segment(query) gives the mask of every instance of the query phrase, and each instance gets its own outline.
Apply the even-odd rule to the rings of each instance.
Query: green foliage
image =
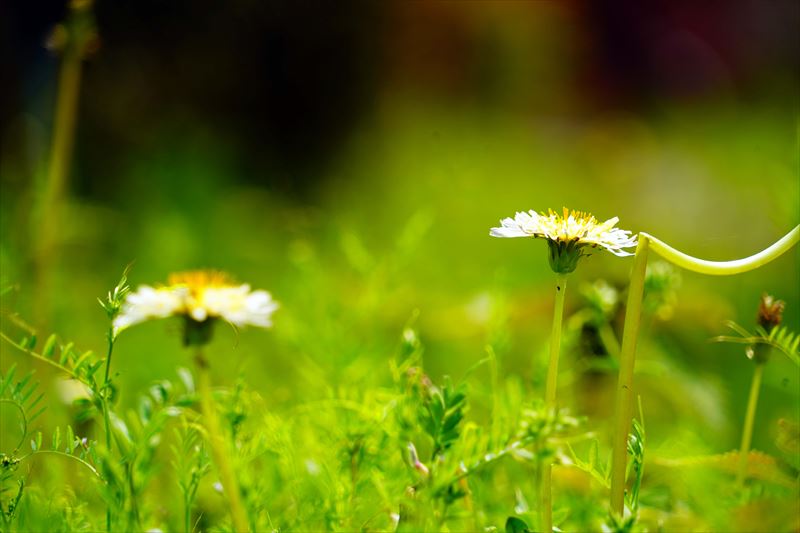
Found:
[[[130,269],[132,265],[128,265],[124,270],[118,283],[112,290],[108,291],[107,295],[105,299],[98,298],[98,304],[105,310],[109,320],[113,320],[119,312],[127,295],[131,292],[128,283],[128,277]]]
[[[421,426],[433,442],[433,447],[431,460],[435,461],[442,454],[450,448],[458,438],[460,433],[459,425],[463,420],[466,407],[466,385],[462,383],[456,387],[448,376],[445,380],[441,388],[434,385],[424,378],[421,382],[422,404],[419,410],[418,419]]]
[[[17,326],[27,330],[28,334],[22,336],[19,341],[15,341],[4,332],[0,332],[1,339],[18,350],[34,358],[58,369],[74,379],[78,380],[93,390],[97,390],[97,381],[94,376],[104,363],[103,359],[98,359],[91,350],[81,352],[76,350],[72,342],[64,344],[60,343],[56,334],[51,334],[46,340],[41,351],[36,352],[37,337],[34,331],[26,324],[16,317],[14,321]]]
[[[186,532],[194,531],[196,522],[192,521],[192,511],[202,479],[207,475],[211,468],[209,456],[203,441],[203,428],[196,424],[187,423],[175,429],[175,442],[170,446],[173,456],[172,464],[182,497],[184,517],[183,527]]]
[[[46,405],[42,403],[44,393],[38,392],[38,382],[32,382],[33,372],[29,373],[19,381],[14,381],[17,368],[17,364],[12,364],[5,373],[0,372],[0,402],[13,406],[18,410],[21,439],[15,450],[19,448],[28,432],[28,426],[34,422],[46,409]]]
[[[473,357],[456,372],[436,368],[437,352],[445,348],[420,329],[421,313],[416,311],[397,332],[384,335],[373,345],[323,326],[320,333],[291,322],[296,350],[319,350],[296,366],[302,386],[285,391],[288,401],[263,386],[246,368],[230,369],[225,353],[229,346],[214,346],[209,360],[220,381],[213,394],[251,525],[257,531],[531,531],[537,521],[535,475],[540,462],[554,463],[554,520],[560,530],[634,532],[663,528],[680,530],[729,524],[729,518],[708,510],[717,504],[732,512],[743,504],[730,493],[711,504],[700,498],[705,490],[731,482],[737,460],[736,453],[667,453],[650,443],[668,440],[662,435],[646,435],[640,412],[629,437],[627,515],[609,518],[605,504],[610,472],[602,419],[578,415],[593,404],[579,401],[581,390],[601,387],[614,374],[613,353],[620,302],[612,285],[599,282],[585,289],[583,306],[572,310],[565,326],[564,352],[578,363],[566,366],[559,379],[566,399],[572,387],[577,393],[569,408],[547,410],[537,390],[508,370],[508,340],[487,346],[487,358]],[[104,510],[108,509],[111,530],[226,531],[232,525],[208,447],[191,372],[177,364],[177,378],[149,381],[139,392],[125,385],[131,362],[116,356],[114,386],[108,388],[53,335],[40,344],[34,331],[15,316],[9,327],[24,329],[26,341],[5,341],[19,359],[0,376],[3,408],[12,414],[14,445],[21,430],[32,445],[29,455],[4,450],[2,500],[7,530],[105,530]],[[791,421],[785,421],[779,437],[784,459],[751,451],[747,502],[786,501],[796,490],[796,467],[790,461],[794,443]],[[654,411],[679,405],[677,394],[658,396],[669,387],[689,396],[704,385],[669,359],[669,348],[649,345],[641,379],[654,381],[642,396],[655,403]],[[20,373],[26,362],[42,362],[42,368],[79,380],[87,393],[64,408],[37,389],[29,373]],[[48,468],[65,479],[56,489],[42,489],[43,474],[21,468],[29,461],[49,457]],[[44,429],[22,429],[17,404]],[[364,349],[393,356],[372,365],[359,356]],[[105,393],[112,446],[103,445],[104,405]],[[60,515],[36,507],[46,500],[64,508]],[[687,496],[680,477],[699,478]],[[330,346],[336,346],[337,367],[324,359]],[[320,276],[316,290],[331,290]],[[105,362],[90,355],[88,365]],[[487,339],[504,338],[492,330]],[[73,476],[70,465],[86,475]],[[327,371],[342,377],[332,381]],[[664,374],[675,379],[662,384]]]
[[[543,3],[542,16],[517,17],[514,9],[455,17],[441,12],[459,38],[447,57],[468,50],[427,94],[424,83],[386,85],[355,128],[328,144],[342,147],[324,162],[303,151],[303,165],[320,180],[293,196],[260,186],[227,124],[180,110],[154,125],[137,117],[139,100],[159,93],[101,84],[113,97],[100,115],[104,128],[77,129],[76,188],[65,187],[51,259],[36,269],[39,237],[29,224],[31,205],[45,191],[33,169],[49,167],[36,112],[6,125],[0,205],[0,298],[41,327],[40,333],[4,312],[0,353],[4,512],[15,512],[2,531],[230,531],[230,520],[197,410],[188,359],[170,321],[138,327],[116,349],[110,381],[111,323],[132,282],[152,282],[171,270],[200,266],[226,268],[248,283],[271,290],[282,305],[271,332],[218,333],[210,350],[215,399],[254,531],[524,531],[536,527],[535,471],[542,457],[553,462],[555,518],[562,531],[599,531],[606,520],[609,435],[629,262],[598,251],[573,274],[570,283],[589,285],[583,301],[568,293],[559,380],[560,411],[547,413],[539,402],[550,321],[549,272],[542,242],[497,243],[485,235],[500,214],[565,204],[620,218],[625,228],[653,232],[704,256],[729,259],[758,248],[780,229],[797,223],[796,124],[778,92],[796,101],[795,76],[762,76],[771,89],[748,99],[722,98],[647,99],[653,114],[625,110],[579,115],[603,103],[603,97],[583,99],[563,81],[580,79],[571,68],[574,26],[559,3]],[[730,453],[744,400],[744,362],[720,364],[719,346],[703,343],[722,318],[750,312],[745,300],[766,289],[797,297],[797,254],[789,254],[764,269],[734,278],[679,277],[668,265],[652,261],[649,270],[635,387],[648,406],[647,449],[642,426],[631,433],[630,487],[636,485],[638,513],[604,524],[614,531],[797,531],[797,377],[777,360],[765,379],[757,432],[749,459],[750,492],[744,500],[731,487],[738,455]],[[769,335],[737,331],[736,342],[781,350],[797,363],[797,307],[791,308],[784,328]],[[90,133],[119,127],[133,151],[104,160]],[[51,386],[64,375],[81,381],[86,393],[67,406]],[[293,174],[265,144],[256,157],[275,176]],[[116,287],[106,292],[105,282],[131,257],[137,257],[136,280],[126,269]],[[95,451],[85,457],[102,479],[68,456],[83,453],[69,427]],[[490,363],[467,373],[486,348]],[[99,300],[109,324],[103,323],[92,295],[107,294]],[[475,80],[481,85],[477,108],[470,93]],[[200,81],[208,77],[204,61],[196,61]],[[31,440],[37,452],[22,461]]]
[[[643,418],[641,414],[641,399],[640,401],[640,419],[633,419],[632,424],[632,430],[629,436],[627,444],[628,460],[627,477],[633,474],[633,481],[631,489],[626,495],[626,502],[631,511],[632,515],[636,517],[639,507],[639,499],[642,481],[644,473],[644,467],[646,438]]]
[[[568,445],[571,457],[571,465],[588,474],[605,488],[610,488],[610,472],[607,463],[605,466],[599,462],[599,443],[597,439],[590,440],[590,446],[587,460],[582,460],[571,446]]]
[[[16,517],[26,486],[25,475],[19,473],[20,464],[33,458],[45,455],[54,455],[75,461],[95,476],[99,477],[96,467],[97,459],[94,443],[85,438],[79,438],[68,424],[62,435],[61,427],[56,427],[51,436],[48,444],[44,444],[43,432],[30,433],[30,426],[43,412],[45,407],[39,405],[45,393],[36,394],[39,384],[31,380],[33,373],[29,373],[20,380],[15,381],[16,365],[12,365],[6,373],[0,375],[0,404],[12,406],[16,409],[19,420],[19,440],[13,448],[0,450],[0,516],[4,526],[3,530],[10,528]],[[30,438],[30,452],[23,454],[22,446]]]
[[[796,364],[800,366],[800,335],[792,331],[785,325],[775,327],[768,332],[761,326],[755,326],[755,333],[750,333],[744,328],[732,321],[727,321],[726,325],[740,336],[736,337],[730,336],[717,336],[713,340],[719,342],[727,342],[745,344],[748,346],[747,352],[748,358],[753,358],[755,346],[761,345],[773,348],[779,351],[785,355]]]

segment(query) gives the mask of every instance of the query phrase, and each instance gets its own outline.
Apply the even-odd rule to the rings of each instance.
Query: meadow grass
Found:
[[[623,121],[585,125],[573,133],[580,157],[559,157],[546,142],[514,120],[495,117],[487,134],[485,117],[412,110],[410,105],[387,117],[382,136],[358,136],[310,202],[299,204],[259,188],[230,187],[225,178],[232,167],[222,140],[197,138],[138,158],[121,178],[114,208],[64,198],[65,222],[44,309],[29,296],[38,288],[27,272],[26,239],[16,223],[29,215],[3,195],[3,302],[0,382],[2,531],[321,531],[522,531],[539,528],[542,465],[552,465],[552,523],[562,531],[790,531],[798,528],[797,301],[796,259],[787,256],[751,275],[717,282],[679,271],[641,257],[634,292],[628,280],[632,261],[593,257],[571,276],[562,321],[553,321],[552,279],[542,243],[503,246],[485,236],[489,225],[524,198],[583,205],[619,214],[629,225],[663,235],[691,236],[689,248],[728,258],[756,248],[795,217],[792,171],[773,167],[775,180],[765,198],[754,194],[749,179],[762,160],[779,160],[782,146],[764,117],[745,124],[721,111],[709,130],[688,128],[690,114],[665,117],[658,144],[642,125]],[[272,291],[282,304],[271,331],[218,327],[204,350],[210,374],[191,368],[196,352],[183,346],[185,322],[179,316],[138,326],[117,339],[109,328],[130,282],[136,286],[197,265],[223,268]],[[725,318],[751,324],[757,298],[765,290],[787,300],[787,326],[773,332],[737,330],[744,345],[770,345],[789,354],[764,367],[751,443],[738,451],[752,370],[743,350],[732,344],[708,344]],[[667,216],[671,205],[703,195],[665,191],[636,198],[635,186],[658,188],[662,151],[678,153],[688,168],[727,176],[713,187],[729,199],[712,214],[698,208],[698,220]],[[766,154],[703,148],[702,138],[724,133],[734,147],[766,138]],[[615,426],[615,383],[624,368],[631,393]],[[137,264],[103,302],[106,318],[96,302],[133,255]],[[548,370],[553,322],[559,322],[559,371]],[[632,366],[631,330],[622,323],[636,315],[639,360]],[[235,519],[229,488],[237,484],[246,517]],[[488,186],[498,172],[520,187]],[[150,189],[140,175],[163,178],[164,187]],[[687,189],[695,185],[689,173],[674,178]],[[615,471],[618,503],[609,507]],[[610,461],[615,437],[618,460]],[[444,129],[438,138],[422,133]]]

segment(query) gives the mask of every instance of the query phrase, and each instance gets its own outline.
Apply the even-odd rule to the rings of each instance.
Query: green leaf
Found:
[[[64,366],[71,356],[74,346],[75,345],[71,342],[62,348],[61,353],[59,359],[59,364]]]
[[[511,516],[507,520],[505,526],[505,533],[533,533],[531,529],[528,526],[526,522],[519,518]]]
[[[463,413],[461,410],[457,410],[445,418],[442,428],[442,433],[448,433],[455,429],[456,427],[463,418]]]
[[[0,377],[0,396],[4,393],[12,381],[16,371],[17,366],[14,362],[9,368],[9,369],[4,376]]]
[[[193,393],[195,389],[194,386],[194,380],[192,374],[187,368],[181,367],[177,369],[178,375],[182,382],[185,388],[187,393]]]
[[[29,373],[19,382],[16,384],[14,392],[21,403],[24,403],[27,399],[31,391],[26,394],[24,390],[27,384],[31,379],[33,374]]]
[[[74,368],[76,372],[85,364],[87,363],[89,359],[93,356],[93,352],[90,350],[85,352],[75,361]]]
[[[435,425],[439,425],[442,420],[444,416],[445,408],[444,400],[441,394],[437,391],[432,395],[429,406],[432,417]]]
[[[86,371],[86,376],[89,377],[93,377],[94,375],[104,363],[106,361],[102,360],[99,360],[89,366]]]
[[[56,346],[57,342],[57,338],[55,334],[51,334],[48,338],[42,350],[42,355],[49,358],[53,356]]]

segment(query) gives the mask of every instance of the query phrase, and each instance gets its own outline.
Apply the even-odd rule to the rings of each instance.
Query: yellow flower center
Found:
[[[197,296],[208,287],[226,287],[233,286],[233,281],[227,273],[214,270],[197,270],[174,273],[170,274],[168,278],[168,284],[173,287],[178,286],[187,288],[192,296]]]

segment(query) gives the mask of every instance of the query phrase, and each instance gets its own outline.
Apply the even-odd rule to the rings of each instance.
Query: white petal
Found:
[[[538,215],[532,212],[533,216],[530,214],[522,212],[517,212],[514,219],[508,218],[501,220],[501,227],[490,228],[490,236],[511,238],[518,237],[528,237],[533,236],[537,233],[538,225]]]
[[[183,299],[180,292],[173,289],[157,289],[147,286],[140,286],[137,291],[129,294],[126,298],[119,313],[112,324],[116,333],[132,325],[151,319],[167,317],[177,313],[183,306]]]
[[[205,290],[202,299],[202,305],[208,312],[209,316],[218,316],[237,326],[253,325],[263,327],[271,326],[271,314],[277,309],[278,305],[271,298],[268,292],[264,291],[251,292],[248,284],[236,287],[213,287]]]
[[[517,227],[496,227],[490,229],[490,236],[497,237],[513,238],[514,237],[527,237],[532,236],[524,232],[521,228]]]

